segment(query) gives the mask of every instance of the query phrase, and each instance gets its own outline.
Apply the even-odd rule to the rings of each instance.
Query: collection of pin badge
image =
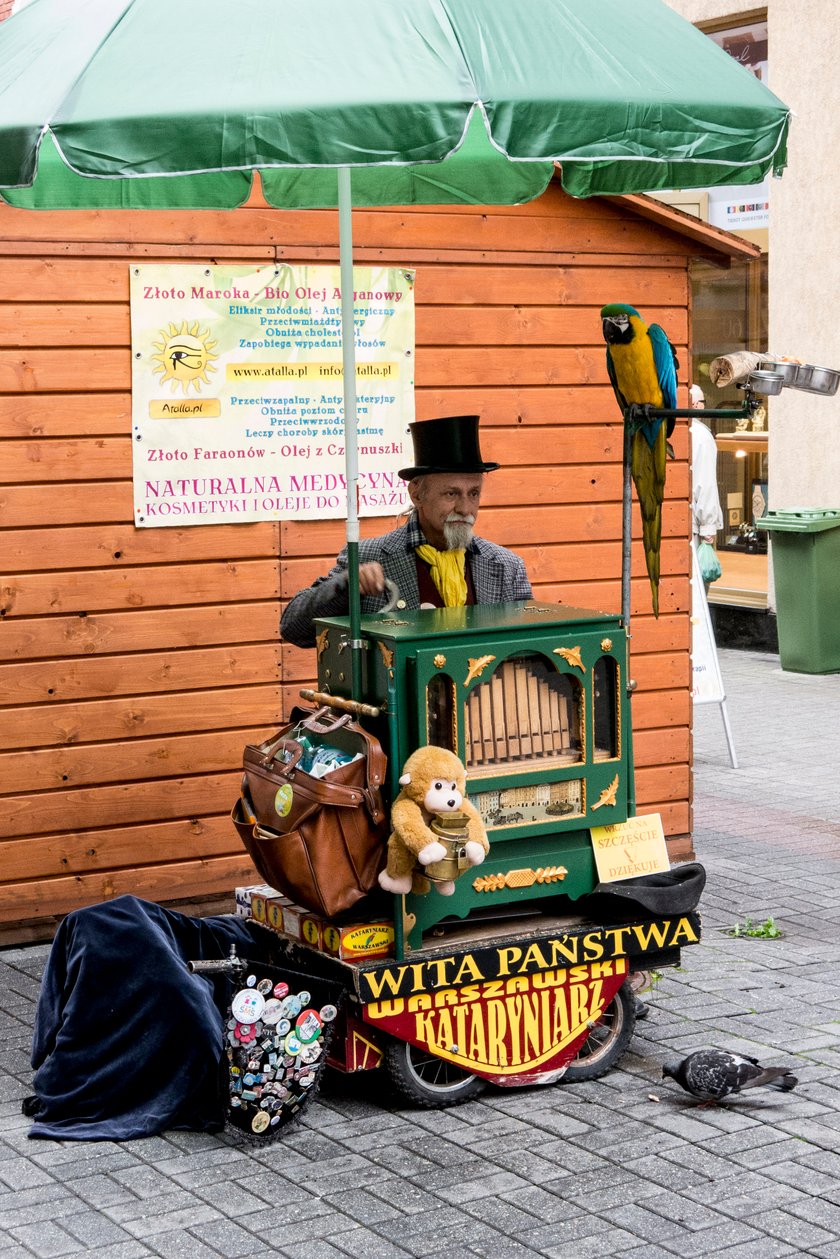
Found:
[[[229,1122],[250,1134],[267,1138],[296,1116],[314,1092],[323,1067],[330,1028],[338,1013],[336,1005],[317,1003],[306,988],[293,994],[287,981],[249,973],[242,988],[234,993],[226,1026],[227,1056],[229,1067]]]

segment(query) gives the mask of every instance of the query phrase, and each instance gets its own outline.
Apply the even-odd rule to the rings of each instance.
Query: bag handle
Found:
[[[327,734],[348,726],[352,720],[352,714],[344,713],[337,716],[327,707],[325,706],[318,709],[299,723],[299,728],[320,734]]]
[[[294,739],[288,737],[288,732],[284,730],[281,734],[272,741],[258,745],[263,757],[263,764],[267,769],[272,764],[281,750],[289,752],[289,757],[283,761],[280,767],[285,773],[293,770],[300,760],[304,752],[303,746]]]

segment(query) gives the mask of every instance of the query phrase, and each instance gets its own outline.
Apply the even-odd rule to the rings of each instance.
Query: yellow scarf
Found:
[[[431,576],[435,586],[443,599],[444,606],[451,607],[465,606],[467,599],[467,586],[465,572],[465,549],[439,551],[427,543],[416,548],[417,555],[430,565]]]

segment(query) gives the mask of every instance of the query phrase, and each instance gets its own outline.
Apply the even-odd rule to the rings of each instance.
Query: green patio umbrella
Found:
[[[759,81],[659,0],[378,0],[210,0],[188,5],[172,0],[35,0],[0,26],[0,197],[24,207],[235,208],[247,199],[257,169],[270,206],[339,208],[346,436],[352,644],[359,639],[356,409],[352,309],[351,202],[356,205],[524,202],[542,193],[559,162],[564,189],[577,196],[756,182],[785,166],[789,111]],[[359,680],[359,652],[353,651],[355,684]]]

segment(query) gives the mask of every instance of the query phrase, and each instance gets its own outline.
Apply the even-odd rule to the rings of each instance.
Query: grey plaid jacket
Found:
[[[313,647],[315,643],[314,620],[319,617],[348,614],[348,595],[347,552],[345,547],[337,558],[336,564],[326,576],[318,578],[312,586],[299,592],[289,603],[281,619],[281,634],[287,640],[301,647]],[[532,593],[523,560],[512,552],[484,539],[474,537],[468,549],[469,562],[477,604],[500,603],[531,599]],[[359,563],[379,562],[387,579],[396,584],[407,609],[418,609],[420,605],[416,566],[415,547],[425,541],[413,517],[406,525],[379,538],[361,540],[359,546]],[[387,594],[374,597],[362,596],[361,614],[375,614],[386,602]]]

